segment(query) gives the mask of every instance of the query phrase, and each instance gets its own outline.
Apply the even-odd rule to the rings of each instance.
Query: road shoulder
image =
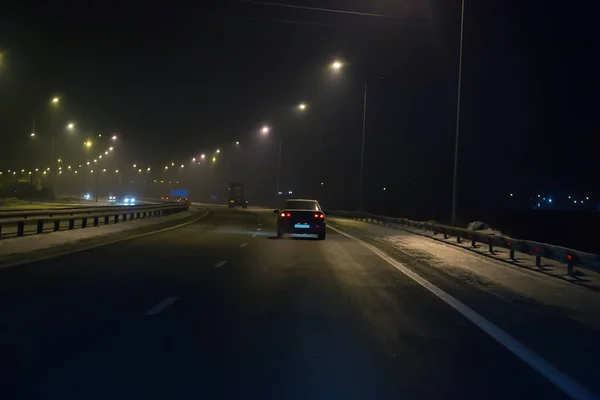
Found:
[[[97,227],[84,228],[71,231],[63,231],[47,234],[29,236],[4,240],[0,244],[4,246],[4,254],[0,256],[0,269],[8,268],[61,256],[67,254],[104,246],[184,226],[210,216],[209,210],[202,208],[194,208],[187,212],[165,217],[154,218],[151,222],[147,219]],[[15,252],[6,251],[7,247],[13,245],[16,240],[17,246]],[[28,245],[31,245],[31,249],[27,249]]]

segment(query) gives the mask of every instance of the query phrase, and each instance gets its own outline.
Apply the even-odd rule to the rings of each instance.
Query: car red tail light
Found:
[[[286,217],[291,217],[291,213],[286,213]]]
[[[324,214],[322,213],[315,213],[314,216],[314,218],[319,218],[324,219]]]

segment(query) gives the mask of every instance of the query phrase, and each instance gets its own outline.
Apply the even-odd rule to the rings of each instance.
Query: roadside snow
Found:
[[[330,218],[330,222],[357,236],[369,237],[393,246],[421,262],[444,271],[450,275],[463,280],[469,280],[469,276],[476,276],[479,281],[488,282],[527,298],[553,306],[568,309],[574,318],[600,330],[600,310],[597,306],[600,302],[600,293],[589,288],[600,289],[600,274],[585,270],[580,278],[573,278],[566,275],[566,266],[545,259],[543,268],[536,268],[534,257],[517,253],[518,265],[512,265],[499,260],[508,260],[508,250],[501,250],[496,253],[497,260],[482,255],[488,249],[481,245],[475,252],[403,230],[353,220]],[[585,284],[588,288],[572,283],[574,282]],[[461,246],[467,247],[469,243]]]
[[[34,251],[79,241],[85,239],[103,236],[158,224],[166,222],[180,220],[198,214],[204,210],[193,208],[187,211],[174,214],[169,216],[149,218],[129,221],[93,227],[54,232],[46,234],[34,235],[0,240],[0,261],[6,257],[14,255],[28,253]]]

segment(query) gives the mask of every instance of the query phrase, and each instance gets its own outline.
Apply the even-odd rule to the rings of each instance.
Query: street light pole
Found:
[[[278,198],[280,190],[280,171],[281,159],[282,147],[282,143],[281,138],[279,138],[278,143],[278,156],[277,173],[277,177],[276,188],[277,198]]]
[[[453,183],[452,202],[451,225],[455,225],[456,221],[457,197],[457,175],[458,155],[459,133],[460,103],[461,87],[463,40],[464,16],[465,1],[461,0],[461,18],[460,39],[459,62],[458,80],[457,101],[456,127],[455,140],[454,162]]]
[[[365,141],[366,119],[367,97],[367,81],[365,77],[364,84],[364,90],[363,113],[362,135],[361,152],[360,168],[359,187],[359,211],[362,211],[363,201],[363,179],[364,159]]]

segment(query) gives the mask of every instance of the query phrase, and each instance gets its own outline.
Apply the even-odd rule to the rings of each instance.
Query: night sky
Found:
[[[356,208],[362,122],[363,82],[368,82],[364,188],[365,208],[418,218],[447,218],[450,211],[455,126],[461,1],[289,1],[285,3],[388,15],[393,17],[362,16],[230,1],[199,2],[196,6],[162,2],[141,2],[134,6],[115,1],[32,4],[26,10],[4,9],[0,14],[0,49],[3,53],[0,69],[0,170],[43,165],[44,148],[34,149],[29,136],[34,115],[40,135],[70,119],[77,122],[77,134],[83,139],[93,132],[117,132],[125,140],[127,161],[159,166],[174,161],[178,163],[222,147],[224,160],[233,150],[243,152],[215,177],[226,186],[230,179],[243,179],[256,203],[270,197],[275,189],[277,137],[283,140],[282,188],[308,197],[317,196],[332,207]],[[593,14],[575,2],[534,1],[518,2],[466,0],[459,166],[459,210],[471,207],[504,207],[510,192],[524,198],[539,192],[561,196],[568,194],[600,196],[597,186],[597,104],[598,84]],[[56,92],[62,96],[60,116],[49,115],[48,101]],[[338,57],[345,62],[343,73],[334,77],[326,66]],[[273,128],[270,138],[261,138],[257,130],[265,123]],[[302,100],[310,106],[302,115],[293,108]],[[238,139],[243,147],[236,150],[231,145]]]

